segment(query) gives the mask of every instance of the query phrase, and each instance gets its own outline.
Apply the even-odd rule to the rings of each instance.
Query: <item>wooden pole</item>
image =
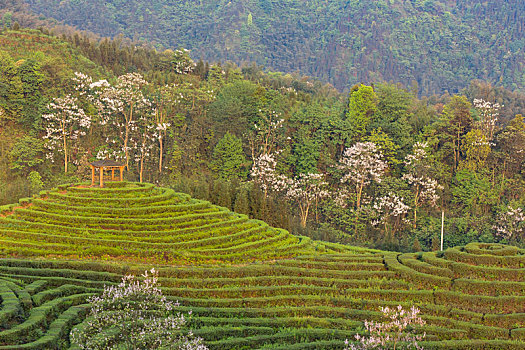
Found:
[[[443,247],[444,231],[444,210],[442,210],[442,217],[441,234],[441,251],[443,251]]]
[[[94,186],[95,184],[95,167],[92,165],[90,165],[92,169],[92,181],[91,186]]]
[[[122,183],[123,179],[123,167],[122,166],[118,169],[120,169],[120,180]]]
[[[112,173],[111,178],[113,182],[115,179],[114,172],[114,168],[111,168]]]
[[[100,170],[100,187],[102,188],[104,187],[103,182],[103,168],[101,165]]]

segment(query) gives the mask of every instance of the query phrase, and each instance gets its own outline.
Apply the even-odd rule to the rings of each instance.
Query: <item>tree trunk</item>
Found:
[[[414,200],[414,219],[413,228],[416,229],[417,223],[417,213],[419,192],[419,185],[417,185],[416,190],[416,192]]]
[[[125,127],[125,133],[124,146],[126,162],[126,170],[130,171],[129,170],[129,163],[128,150],[127,143],[128,145],[129,131],[129,124],[127,123]]]
[[[129,133],[130,124],[131,124],[133,116],[133,104],[132,102],[130,109],[129,119],[126,120],[125,131],[124,147],[125,151],[126,165],[126,170],[130,171],[129,170],[129,153],[128,149]]]
[[[64,156],[64,166],[65,172],[66,174],[68,170],[68,166],[67,149],[67,142],[66,137],[64,131],[63,132],[63,138]]]
[[[357,198],[356,208],[357,208],[356,213],[355,224],[354,233],[357,237],[357,233],[359,214],[360,209],[362,192],[364,184],[364,179],[363,181],[358,189]]]
[[[461,142],[460,135],[460,131],[458,128],[457,139],[457,156],[456,158],[457,164],[455,164],[455,168],[457,169],[459,164],[460,156],[460,146]]]
[[[300,203],[301,219],[301,227],[305,229],[308,217],[308,216],[310,204],[308,201],[305,205],[307,206],[305,207],[303,207]]]
[[[143,170],[144,166],[143,168],[144,160],[144,155],[142,152],[141,156],[140,163],[139,180],[141,184],[143,181]]]
[[[163,155],[163,139],[159,132],[159,145],[160,149],[159,158],[159,173],[162,173]]]

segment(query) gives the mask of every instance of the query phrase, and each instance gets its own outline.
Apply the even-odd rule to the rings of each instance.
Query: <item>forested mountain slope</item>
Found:
[[[445,246],[450,247],[477,241],[510,243],[525,246],[524,203],[525,95],[475,80],[460,94],[418,98],[412,92],[394,84],[359,85],[348,95],[313,79],[292,74],[264,73],[254,66],[240,68],[231,64],[218,65],[192,62],[183,50],[160,52],[124,44],[117,40],[92,40],[75,32],[70,35],[53,36],[46,28],[16,30],[14,21],[12,30],[0,30],[0,206],[62,183],[79,182],[91,173],[88,163],[106,157],[130,160],[127,180],[157,183],[310,238],[340,242],[359,242],[367,247],[407,250],[429,249],[438,242],[442,207],[446,213]],[[347,152],[361,152],[372,147],[379,147],[380,178],[357,192],[355,184],[346,182]],[[123,114],[108,110],[103,101],[126,95],[117,92],[129,78],[138,80],[137,97],[146,104],[132,111],[140,122],[137,128],[129,129],[132,142],[125,146]],[[73,134],[58,135],[56,106],[72,100],[81,110],[81,120],[72,119]],[[419,189],[411,183],[415,170],[422,172],[432,190],[422,203]],[[389,199],[402,201],[403,214],[385,212],[379,205]],[[428,157],[414,170],[407,164],[411,156],[421,148]],[[312,197],[299,197],[312,191],[294,190],[318,182],[319,203]],[[276,161],[267,174],[257,172],[263,159]],[[269,179],[284,179],[285,188]],[[434,188],[443,188],[437,203]]]
[[[299,71],[332,83],[339,88],[347,88],[358,82],[389,81],[401,82],[407,86],[417,83],[422,94],[446,91],[455,92],[467,86],[470,80],[477,78],[513,89],[523,89],[525,85],[524,67],[525,21],[525,2],[518,0],[492,1],[482,2],[471,0],[458,2],[447,0],[378,1],[310,0],[238,0],[180,1],[154,0],[150,1],[94,0],[26,0],[33,11],[106,36],[122,34],[127,37],[153,42],[163,47],[176,48],[181,46],[192,50],[192,57],[212,60],[253,61],[279,71]]]

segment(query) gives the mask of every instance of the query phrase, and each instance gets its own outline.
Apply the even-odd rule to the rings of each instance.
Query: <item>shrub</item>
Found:
[[[134,276],[130,275],[124,277],[118,286],[105,287],[102,295],[89,298],[92,305],[85,327],[78,328],[71,333],[72,340],[82,349],[107,349],[118,348],[123,345],[128,349],[169,349],[202,350],[207,349],[200,338],[193,337],[191,332],[187,335],[181,335],[179,331],[186,322],[185,316],[180,313],[174,315],[174,311],[178,304],[167,300],[157,285],[158,273],[152,268],[150,276],[146,270],[143,281],[136,280]]]
[[[404,310],[400,304],[397,309],[386,307],[380,307],[384,318],[389,320],[385,323],[370,321],[365,321],[365,328],[370,333],[369,337],[365,337],[358,334],[354,336],[358,342],[357,344],[350,344],[350,348],[345,348],[345,350],[359,350],[372,349],[392,345],[394,350],[400,342],[406,343],[406,348],[424,349],[417,344],[425,337],[425,334],[419,335],[412,334],[409,329],[406,331],[409,326],[416,325],[424,326],[425,322],[418,315],[420,311],[416,307],[412,307],[409,311]],[[348,341],[344,342],[348,345]]]

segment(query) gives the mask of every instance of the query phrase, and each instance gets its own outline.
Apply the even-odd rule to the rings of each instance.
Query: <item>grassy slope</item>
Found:
[[[221,209],[183,195],[146,185],[128,184],[128,187],[99,190],[65,186],[44,195],[44,199],[22,200],[13,214],[0,219],[0,246],[4,254],[33,255],[32,260],[6,258],[0,261],[0,295],[2,299],[0,344],[28,343],[25,348],[45,348],[62,340],[64,349],[68,347],[67,331],[82,319],[86,309],[83,304],[86,296],[100,291],[104,284],[116,284],[124,273],[140,274],[151,265],[142,261],[156,262],[164,292],[181,302],[183,310],[193,309],[192,327],[196,334],[205,338],[211,349],[341,349],[344,339],[363,332],[363,320],[379,320],[379,306],[418,305],[426,321],[427,349],[519,349],[525,347],[525,252],[514,247],[473,244],[439,253],[402,254],[376,251],[311,242],[304,243],[285,232],[281,238],[271,227],[265,227],[262,234],[236,236],[238,225],[226,224],[232,230],[218,231],[204,227],[185,234],[170,232],[183,221],[187,223],[181,230],[212,222]],[[162,242],[172,263],[193,263],[184,267],[164,264],[165,255],[158,257],[154,250],[141,245]],[[70,261],[59,255],[80,256],[79,251],[87,251],[86,256],[100,261]],[[232,255],[231,249],[258,242],[253,250],[243,248],[241,255]],[[4,215],[12,212],[12,207],[3,207]],[[72,241],[75,237],[99,241]],[[62,236],[60,243],[50,236]],[[129,262],[116,263],[125,256]],[[226,214],[229,219],[243,216]],[[176,244],[187,244],[181,251]],[[245,219],[245,223],[260,223]]]
[[[295,256],[301,254],[311,254],[318,250],[325,252],[339,252],[350,250],[342,245],[314,242],[305,237],[296,237],[283,230],[272,228],[262,221],[251,220],[244,215],[235,214],[224,208],[212,205],[208,202],[194,199],[169,189],[156,188],[152,185],[130,183],[124,187],[95,189],[78,186],[65,187],[42,193],[40,198],[31,200],[31,204],[21,201],[22,206],[12,210],[11,206],[5,207],[4,212],[12,214],[0,219],[1,251],[8,254],[53,256],[57,255],[78,258],[124,260],[143,262],[180,264],[207,263],[243,263],[255,260],[268,260]]]

